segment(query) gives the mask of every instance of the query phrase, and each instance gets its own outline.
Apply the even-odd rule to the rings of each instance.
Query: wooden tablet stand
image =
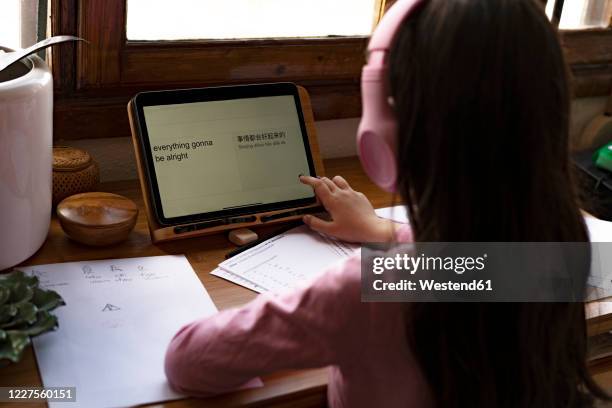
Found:
[[[315,210],[319,204],[296,208],[289,208],[273,211],[246,215],[254,221],[249,222],[235,223],[209,227],[204,227],[205,222],[167,226],[160,225],[157,221],[153,209],[153,202],[150,193],[149,183],[145,165],[144,158],[137,132],[137,120],[133,114],[133,104],[131,101],[128,105],[128,111],[139,179],[145,205],[145,211],[147,216],[152,243],[158,243],[180,239],[201,236],[239,228],[247,228],[259,225],[270,225],[300,219],[302,215],[293,215],[267,221],[261,221],[271,215],[286,213],[297,210]],[[324,175],[324,169],[317,139],[316,130],[310,99],[306,90],[302,87],[298,87],[299,95],[315,170],[318,176]]]

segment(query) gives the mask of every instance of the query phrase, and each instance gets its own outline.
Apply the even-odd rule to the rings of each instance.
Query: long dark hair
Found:
[[[524,241],[585,242],[589,238],[579,210],[570,168],[568,146],[569,98],[567,69],[556,33],[536,0],[426,0],[418,11],[404,22],[390,57],[393,100],[399,123],[398,159],[400,193],[407,206],[417,241]],[[432,304],[424,303],[406,306],[406,325],[410,343],[439,407],[533,407],[590,406],[594,398],[608,398],[592,380],[586,366],[586,331],[583,303]]]

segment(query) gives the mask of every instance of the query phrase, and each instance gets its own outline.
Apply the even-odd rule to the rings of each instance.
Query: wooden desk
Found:
[[[173,242],[155,246],[151,243],[144,211],[140,211],[136,226],[128,240],[116,246],[104,248],[93,248],[81,245],[70,240],[63,233],[56,218],[52,219],[49,235],[43,247],[22,265],[30,265],[87,260],[152,256],[184,253],[219,309],[224,309],[242,305],[254,298],[257,293],[208,274],[223,260],[226,253],[233,247],[224,234]],[[259,389],[242,391],[216,398],[204,400],[189,399],[170,402],[156,406],[183,407],[260,406],[273,407],[317,407],[326,406],[326,369],[315,369],[277,373],[263,378],[265,386]],[[363,172],[356,158],[329,160],[325,162],[327,175],[342,174],[355,189],[364,192],[376,207],[392,205],[392,197],[375,187]],[[0,369],[0,386],[42,386],[31,346],[19,364]],[[103,183],[99,190],[117,193],[133,199],[142,210],[143,203],[138,181]],[[28,406],[45,406],[41,404],[11,404],[11,407]],[[266,227],[271,231],[279,227]]]
[[[209,274],[233,246],[223,234],[163,244],[157,246],[151,245],[145,214],[141,211],[135,228],[127,242],[112,247],[99,249],[83,246],[68,239],[63,233],[56,219],[52,220],[49,236],[43,247],[31,258],[26,261],[25,265],[100,259],[151,256],[170,254],[185,254],[219,309],[224,309],[241,305],[256,297],[255,293]],[[184,407],[264,406],[269,407],[317,407],[326,406],[326,373],[324,369],[279,372],[263,378],[265,386],[259,389],[242,391],[213,399],[201,400],[188,399],[170,402],[155,406]],[[377,208],[393,205],[393,197],[374,186],[363,172],[356,158],[325,160],[326,171],[328,175],[342,174],[354,188],[365,193]],[[37,370],[34,356],[31,347],[26,352],[21,363],[0,369],[0,386],[41,386],[41,380]],[[612,329],[612,303],[602,302],[589,308],[589,333]],[[120,194],[133,199],[142,209],[143,203],[138,184],[136,180],[103,184],[101,190]],[[592,367],[598,381],[607,385],[612,385],[612,364],[600,363]],[[11,404],[11,408],[24,407],[44,406],[43,404]]]

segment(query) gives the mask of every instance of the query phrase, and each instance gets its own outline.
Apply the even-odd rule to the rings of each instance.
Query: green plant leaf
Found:
[[[60,295],[56,292],[52,290],[45,290],[35,287],[33,293],[32,302],[36,305],[39,310],[45,310],[49,311],[54,309],[59,306],[64,305],[65,303]]]
[[[36,276],[30,276],[19,270],[15,270],[7,275],[0,276],[0,360],[8,359],[13,362],[19,361],[25,348],[30,344],[30,336],[35,336],[58,327],[58,318],[48,312],[66,303],[56,291],[42,289],[38,287],[39,281]]]
[[[30,303],[23,303],[18,306],[19,311],[13,320],[14,324],[18,324],[25,323],[30,325],[36,322],[38,309],[34,304]]]
[[[0,282],[12,283],[13,284],[22,282],[28,286],[36,286],[39,281],[37,276],[31,275],[26,275],[23,271],[15,269],[11,273],[4,275],[0,276]]]
[[[10,297],[10,292],[11,294],[10,288],[9,286],[0,282],[0,305],[2,305],[6,303]]]
[[[37,319],[37,315],[38,309],[34,304],[31,303],[21,304],[19,314],[20,318],[24,320],[26,323],[31,324],[35,323]]]
[[[0,307],[0,324],[2,324],[12,320],[17,314],[19,310],[17,306],[13,304],[6,304],[1,306]]]
[[[52,315],[46,311],[40,311],[37,316],[37,320],[34,324],[23,331],[26,334],[33,337],[43,333],[50,330],[55,329],[58,325],[58,321],[56,316]]]
[[[34,290],[26,283],[21,281],[16,283],[12,286],[10,298],[8,302],[16,305],[28,302],[32,299]]]
[[[18,362],[21,358],[23,351],[30,343],[30,339],[28,335],[24,332],[12,331],[7,331],[4,340],[0,341],[0,359],[7,359],[13,362]]]
[[[19,325],[30,325],[36,322],[37,318],[37,314],[38,310],[36,306],[31,303],[23,303],[17,306],[18,311],[16,315],[11,319],[7,321],[0,323],[0,328],[5,329],[12,329],[14,330],[19,329]]]

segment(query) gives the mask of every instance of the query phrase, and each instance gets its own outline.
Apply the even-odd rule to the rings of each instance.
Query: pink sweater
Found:
[[[209,396],[234,390],[254,378],[280,370],[330,366],[329,371],[328,400],[330,407],[431,407],[429,389],[412,354],[407,346],[403,316],[403,303],[362,303],[360,299],[360,257],[356,255],[331,268],[314,281],[301,289],[281,295],[262,294],[242,308],[223,311],[214,316],[196,321],[182,328],[172,340],[167,352],[165,366],[168,379],[173,387],[187,394],[198,396]],[[398,240],[405,241],[410,239],[410,229],[403,227],[398,233]]]

